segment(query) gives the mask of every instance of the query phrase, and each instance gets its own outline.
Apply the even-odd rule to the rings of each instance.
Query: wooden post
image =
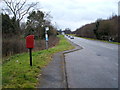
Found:
[[[30,66],[32,66],[32,48],[29,48],[30,60]]]

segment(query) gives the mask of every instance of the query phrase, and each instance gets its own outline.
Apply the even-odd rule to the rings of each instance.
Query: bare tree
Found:
[[[45,18],[46,20],[51,22],[52,17],[53,18],[50,14],[52,12],[48,11],[50,12],[45,13]]]
[[[3,8],[4,12],[7,12],[11,14],[12,16],[13,14],[13,19],[14,25],[11,25],[14,27],[14,31],[16,31],[16,32],[19,36],[20,32],[20,22],[24,17],[30,10],[34,9],[34,8],[38,3],[39,2],[31,3],[30,4],[25,0],[3,0],[3,1],[6,5],[8,7]]]
[[[29,4],[27,4],[26,0],[25,1],[17,0],[3,0],[7,6],[6,10],[5,8],[4,11],[8,11],[9,10],[13,15],[15,19],[16,20],[21,21],[26,14],[30,11],[30,9],[36,6],[38,2]]]

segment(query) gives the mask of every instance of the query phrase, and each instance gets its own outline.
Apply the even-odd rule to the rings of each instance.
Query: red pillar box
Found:
[[[34,35],[28,35],[26,38],[26,48],[34,48]]]
[[[34,35],[28,35],[26,38],[26,48],[30,49],[29,50],[30,56],[30,66],[32,66],[32,48],[34,48]]]

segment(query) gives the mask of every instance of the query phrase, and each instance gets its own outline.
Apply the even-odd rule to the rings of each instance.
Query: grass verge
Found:
[[[91,38],[81,37],[80,38],[92,40],[100,41],[113,44],[117,44],[120,45],[120,43],[118,42],[113,42],[102,40],[95,39]],[[66,34],[69,35],[77,37],[79,37],[74,34]]]
[[[35,88],[36,85],[38,81],[38,74],[39,76],[41,72],[41,68],[45,67],[52,59],[53,58],[51,58],[53,54],[59,52],[72,49],[74,48],[64,37],[63,35],[59,35],[58,37],[60,38],[59,44],[54,47],[47,50],[45,50],[34,52],[32,53],[33,59],[33,64],[32,68],[29,64],[29,54],[27,53],[18,54],[13,56],[9,58],[9,61],[3,64],[2,67],[2,83],[3,88]]]
[[[120,45],[120,43],[118,42],[114,42],[102,40],[94,39],[92,38],[80,37],[81,38],[92,40],[94,40],[104,42],[113,44],[117,44]]]

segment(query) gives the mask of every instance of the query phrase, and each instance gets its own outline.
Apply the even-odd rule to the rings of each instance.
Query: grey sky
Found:
[[[86,24],[89,23],[93,22],[99,18],[106,19],[113,15],[111,14],[117,14],[118,16],[118,1],[120,0],[37,0],[35,1],[39,1],[41,6],[41,10],[46,11],[51,11],[51,13],[50,13],[53,17],[52,21],[54,25],[55,21],[59,27],[60,28],[64,29],[65,28],[69,28],[73,31],[77,28],[81,27],[81,26]]]
[[[41,9],[40,10],[47,12],[51,11],[50,12],[51,16],[53,17],[52,19],[52,23],[55,24],[55,21],[58,28],[62,29],[69,28],[73,31],[80,27],[84,25],[95,21],[99,18],[106,19],[113,15],[111,14],[117,14],[118,16],[118,4],[119,0],[28,0],[26,1],[34,2],[36,1],[40,3],[40,5],[39,5]]]
[[[120,15],[120,2],[119,0],[118,7],[118,15]]]

